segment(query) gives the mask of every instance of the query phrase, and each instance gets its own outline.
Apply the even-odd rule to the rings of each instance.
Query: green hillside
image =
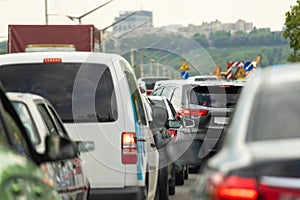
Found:
[[[255,60],[258,55],[262,55],[262,59],[259,65],[260,67],[264,67],[277,64],[287,63],[288,56],[290,52],[290,49],[288,45],[281,45],[279,46],[268,46],[250,47],[246,47],[224,48],[218,48],[208,49],[207,51],[217,65],[221,67],[221,68],[225,70],[227,65],[226,63],[230,61],[251,61]]]

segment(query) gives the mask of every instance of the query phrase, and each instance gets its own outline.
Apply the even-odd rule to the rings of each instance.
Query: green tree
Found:
[[[7,53],[7,41],[4,41],[0,42],[0,54],[4,54]]]
[[[288,61],[293,62],[299,62],[300,60],[300,51],[299,53],[300,45],[300,0],[297,0],[297,4],[293,6],[291,6],[291,10],[285,13],[285,29],[283,32],[283,37],[285,38],[289,38],[290,43],[290,47],[292,50],[292,51],[289,56]]]
[[[229,47],[230,45],[230,39],[231,35],[229,31],[221,30],[222,31],[217,31],[212,34],[214,35],[210,35],[210,37],[212,41],[214,47],[220,48]]]
[[[247,33],[240,31],[238,31],[236,32],[231,35],[230,42],[231,47],[235,47],[248,45]]]
[[[198,33],[194,35],[193,38],[194,39],[204,48],[208,48],[209,46],[209,42],[207,36],[204,34],[200,34]]]

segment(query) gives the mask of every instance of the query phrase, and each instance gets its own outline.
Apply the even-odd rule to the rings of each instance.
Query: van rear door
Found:
[[[123,187],[125,183],[125,166],[122,162],[121,153],[121,132],[124,126],[124,119],[119,113],[122,106],[117,106],[117,102],[120,102],[120,97],[115,94],[119,89],[114,87],[112,75],[113,76],[108,66],[102,64],[83,62],[85,63],[71,62],[63,57],[61,59],[45,61],[45,58],[43,63],[28,63],[4,65],[0,66],[0,78],[7,91],[35,93],[47,98],[55,108],[62,119],[72,139],[75,140],[95,141],[95,151],[87,153],[82,153],[83,165],[86,171],[92,187],[110,188],[115,187]]]

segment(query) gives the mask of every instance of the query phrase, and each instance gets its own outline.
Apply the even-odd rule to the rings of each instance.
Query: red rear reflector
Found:
[[[225,88],[229,88],[231,86],[229,85],[222,85],[218,87]]]
[[[44,58],[43,61],[45,63],[61,63],[62,61],[62,59],[60,58]]]
[[[177,130],[173,129],[169,129],[167,130],[169,134],[170,134],[172,138],[176,138],[177,136]]]
[[[125,164],[136,164],[137,162],[137,143],[136,134],[132,132],[125,132],[123,133],[122,134],[122,163]]]
[[[85,191],[89,191],[89,186],[87,185],[85,185],[84,188]]]

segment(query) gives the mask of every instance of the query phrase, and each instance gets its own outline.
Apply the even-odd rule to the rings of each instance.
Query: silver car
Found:
[[[53,107],[48,100],[41,96],[28,93],[18,93],[8,92],[7,95],[20,118],[28,134],[31,141],[37,152],[41,153],[45,151],[45,136],[50,135],[59,135],[62,137],[70,139],[64,127],[60,118]],[[53,185],[57,188],[59,193],[63,199],[71,199],[84,200],[88,198],[89,186],[89,182],[82,167],[81,161],[78,156],[73,157],[73,158],[55,162],[46,162],[42,164],[42,167],[46,173],[50,176]],[[94,149],[92,142],[76,142],[78,153]]]

